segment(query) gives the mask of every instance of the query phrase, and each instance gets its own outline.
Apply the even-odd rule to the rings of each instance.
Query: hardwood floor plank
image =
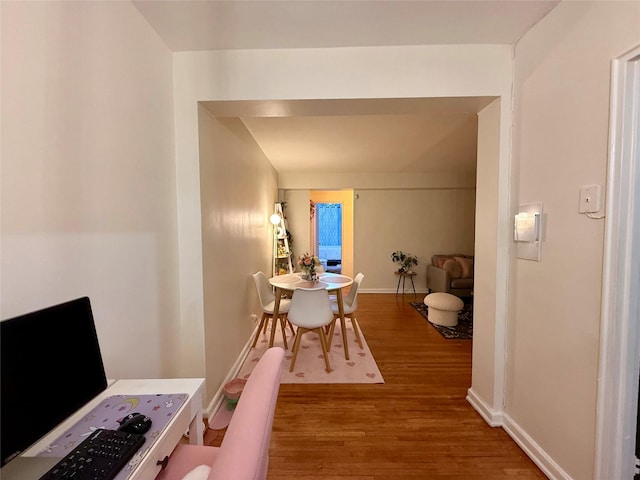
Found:
[[[449,479],[482,480],[545,479],[546,477],[502,429],[489,427],[465,399],[471,380],[471,340],[446,340],[407,302],[414,301],[412,294],[403,299],[392,294],[360,294],[358,298],[358,321],[385,380],[385,384],[366,385],[281,385],[273,426],[268,479],[273,480],[287,479],[378,480]],[[208,444],[221,441],[219,435]]]

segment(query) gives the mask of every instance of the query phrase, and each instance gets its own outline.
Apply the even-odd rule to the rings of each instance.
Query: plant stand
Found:
[[[411,286],[413,290],[414,298],[416,297],[416,292],[413,277],[417,275],[417,273],[412,271],[408,271],[402,272],[396,271],[395,274],[398,275],[398,282],[396,292],[397,297],[401,283],[402,285],[402,292],[403,298],[405,293],[405,282],[406,278],[409,278],[411,282]]]

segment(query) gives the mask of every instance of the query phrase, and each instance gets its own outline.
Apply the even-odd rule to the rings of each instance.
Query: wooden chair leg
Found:
[[[294,343],[291,362],[289,372],[293,372],[300,344],[302,334],[304,333],[305,329],[301,328],[303,327],[298,327]]]
[[[329,352],[331,347],[331,346],[335,328],[335,323],[339,317],[334,317],[333,321],[328,325],[325,328],[325,335],[327,339],[327,348]]]
[[[289,321],[287,316],[285,314],[286,322],[290,329],[292,334],[295,335],[296,332],[295,331],[292,324]]]
[[[360,348],[363,349],[363,345],[360,333],[360,329],[359,325],[355,316],[352,316],[351,319],[352,326],[354,331]]]
[[[265,325],[265,320],[267,316],[264,312],[261,318],[260,323],[253,341],[251,348],[254,348],[261,333],[262,333],[263,325]]]
[[[284,316],[280,316],[280,324],[283,341],[284,349],[287,350],[288,346],[286,336],[286,325]],[[274,321],[274,325],[275,327],[275,323]]]
[[[270,337],[269,348],[273,347],[275,336],[275,332],[277,328],[277,319],[272,316],[271,317],[271,328]]]
[[[329,352],[328,352],[326,339],[322,328],[319,328],[315,330],[318,332],[323,353],[326,368],[325,369],[326,372],[329,373],[332,371],[329,360]]]

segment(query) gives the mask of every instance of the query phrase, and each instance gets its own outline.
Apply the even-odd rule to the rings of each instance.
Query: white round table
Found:
[[[339,274],[325,272],[319,275],[319,281],[313,282],[302,279],[300,273],[285,274],[271,277],[268,282],[275,287],[275,303],[274,307],[273,318],[278,318],[280,300],[282,296],[283,292],[294,292],[297,288],[314,289],[325,289],[329,292],[336,292],[337,301],[341,323],[341,330],[345,353],[345,359],[349,360],[349,356],[342,293],[342,289],[353,284],[353,278]],[[273,343],[276,328],[272,328],[271,335],[271,342]]]

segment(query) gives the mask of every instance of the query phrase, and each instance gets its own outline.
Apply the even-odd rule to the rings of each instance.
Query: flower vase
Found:
[[[305,269],[303,271],[301,277],[304,280],[313,282],[317,281],[317,275],[314,268],[312,267],[313,268]]]

